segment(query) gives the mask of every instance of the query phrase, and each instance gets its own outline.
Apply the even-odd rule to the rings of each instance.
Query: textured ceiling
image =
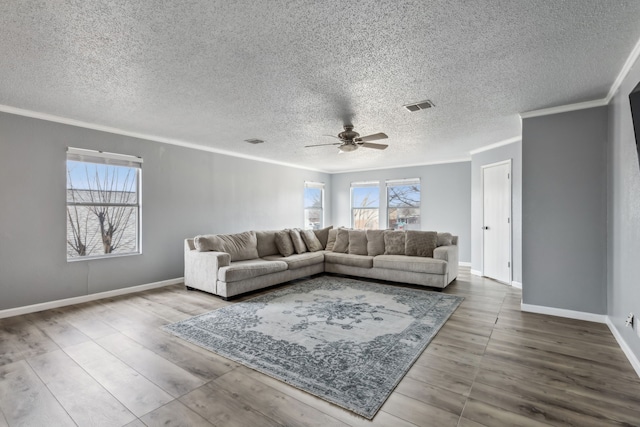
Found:
[[[257,1],[122,1],[0,0],[0,104],[222,150],[331,172],[449,161],[468,157],[471,150],[521,135],[520,112],[604,98],[640,36],[640,0],[418,1]],[[348,121],[362,134],[387,132],[389,148],[383,152],[364,148],[339,156],[335,147],[302,148],[306,145],[333,142],[326,134],[337,134]],[[430,98],[437,107],[409,114],[401,105]],[[251,145],[242,141],[248,138],[265,139],[265,144]]]

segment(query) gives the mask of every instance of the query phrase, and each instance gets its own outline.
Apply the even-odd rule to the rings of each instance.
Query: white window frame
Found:
[[[67,262],[73,262],[109,258],[137,255],[142,254],[142,166],[143,160],[141,157],[72,147],[67,147],[67,153],[66,160],[79,162],[128,167],[133,168],[137,170],[136,181],[136,203],[106,203],[82,201],[76,202],[66,200],[66,204],[67,208],[71,206],[75,207],[98,206],[112,206],[135,207],[137,212],[136,221],[136,246],[134,251],[130,252],[89,255],[70,257],[67,254]],[[66,225],[65,230],[68,225],[69,217],[66,216]],[[68,173],[68,168],[65,161],[65,172]],[[68,187],[65,191],[65,198],[67,196]]]
[[[380,181],[363,181],[361,182],[352,182],[350,186],[350,224],[352,228],[356,228],[355,220],[354,219],[354,214],[356,209],[361,210],[367,209],[372,210],[378,210],[378,227],[379,229],[381,216],[380,215],[380,207],[381,203],[379,195],[380,193]],[[369,208],[363,207],[354,207],[354,188],[364,188],[366,187],[376,188],[378,192],[378,206]]]
[[[305,222],[304,227],[306,229],[310,229],[306,223],[308,209],[319,210],[321,211],[320,220],[320,229],[324,228],[325,219],[324,216],[325,192],[325,184],[320,182],[304,181],[304,190],[309,189],[307,188],[320,189],[321,191],[321,204],[320,208],[308,208],[305,206],[303,206],[303,221]],[[304,203],[304,192],[303,194],[303,205]]]
[[[389,193],[389,187],[400,186],[414,185],[417,184],[420,188],[420,206],[416,209],[419,209],[420,214],[419,216],[421,225],[422,219],[422,210],[421,206],[422,202],[422,193],[421,178],[407,178],[403,179],[390,179],[385,181],[386,199],[387,221],[387,228],[391,230],[391,215],[390,210],[399,208],[390,206]]]

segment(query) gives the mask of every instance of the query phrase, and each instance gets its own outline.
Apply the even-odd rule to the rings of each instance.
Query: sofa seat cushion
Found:
[[[407,271],[411,272],[422,273],[439,274],[444,275],[447,271],[447,262],[442,260],[424,257],[417,257],[402,255],[378,255],[373,260],[373,266],[377,268],[382,268],[386,269]]]
[[[364,268],[373,268],[373,263],[374,257],[369,256],[365,255],[359,255],[342,253],[330,252],[325,252],[325,262],[328,263],[339,264],[347,266],[359,267]]]
[[[251,260],[232,262],[229,266],[221,267],[218,271],[218,280],[226,282],[234,282],[248,279],[269,274],[287,270],[288,266],[286,262],[280,261],[268,261],[261,259]]]
[[[287,257],[277,256],[278,255],[264,257],[265,260],[272,262],[285,262],[290,270],[306,267],[312,265],[318,264],[324,262],[324,254],[323,250],[318,252],[307,252],[300,254],[294,254]]]

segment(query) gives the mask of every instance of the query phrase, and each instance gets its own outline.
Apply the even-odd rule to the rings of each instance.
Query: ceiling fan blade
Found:
[[[324,144],[320,144],[310,145],[305,146],[305,148],[311,147],[326,146],[338,146],[342,144],[343,143],[328,143]]]
[[[322,136],[325,136],[334,138],[339,140],[341,139],[334,135],[323,134]]]
[[[374,143],[363,142],[357,144],[363,147],[375,149],[382,150],[386,149],[388,146],[388,144],[382,144]]]
[[[386,134],[381,132],[382,133],[378,133],[357,138],[356,139],[357,142],[363,142],[379,140],[383,139],[387,139],[388,137]]]

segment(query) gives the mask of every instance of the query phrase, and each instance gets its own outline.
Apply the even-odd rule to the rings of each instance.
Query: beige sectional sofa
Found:
[[[412,231],[371,230],[367,231],[328,228],[317,231],[290,230],[252,231],[230,235],[202,235],[185,241],[185,284],[188,289],[199,289],[228,299],[243,294],[300,278],[326,272],[365,278],[420,285],[443,289],[458,276],[458,254],[457,237],[447,233]]]

